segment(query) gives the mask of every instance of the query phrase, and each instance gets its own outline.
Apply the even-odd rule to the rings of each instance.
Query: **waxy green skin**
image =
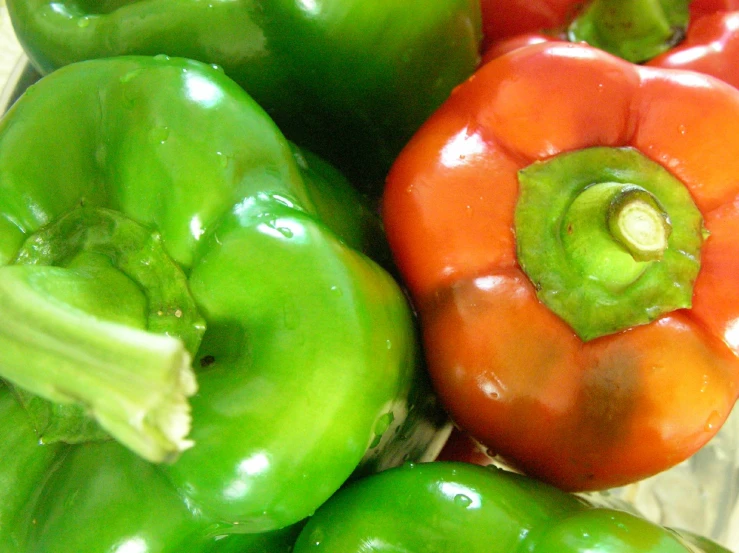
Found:
[[[137,551],[197,553],[288,553],[302,525],[296,525],[269,533],[224,535],[215,533],[213,521],[189,510],[163,474],[154,466],[144,461],[113,441],[74,446],[62,444],[39,446],[27,416],[7,387],[0,384],[0,414],[4,423],[0,427],[0,452],[3,462],[0,468],[3,501],[0,505],[0,549],[9,553],[31,553],[53,551],[60,553],[76,553],[80,551],[115,552],[127,541]]]
[[[140,540],[147,552],[216,551],[242,539],[215,540],[225,534],[269,532],[294,525],[309,515],[361,467],[381,467],[424,455],[446,420],[421,374],[414,324],[405,296],[390,275],[358,250],[387,255],[376,214],[360,206],[356,192],[334,170],[310,154],[294,150],[267,115],[239,86],[214,67],[182,59],[128,57],[84,62],[60,69],[29,88],[0,122],[0,265],[11,265],[22,243],[44,226],[78,209],[107,208],[157,232],[169,257],[180,265],[206,327],[199,349],[192,352],[200,390],[191,398],[194,447],[185,451],[175,463],[155,466],[143,461],[115,442],[32,447],[28,429],[0,424],[2,431],[25,441],[25,465],[39,468],[18,474],[14,455],[0,455],[0,482],[18,498],[2,505],[0,544],[28,528],[14,523],[25,504],[35,522],[26,542],[10,552],[40,552],[54,542],[54,550],[77,551],[114,552],[122,539]],[[285,544],[287,530],[254,539]],[[92,315],[106,317],[109,307],[88,306]],[[162,509],[139,509],[153,503]]]
[[[361,0],[89,0],[82,1],[8,0],[8,9],[18,38],[35,66],[43,73],[75,61],[122,54],[173,55],[218,64],[266,109],[289,138],[332,162],[373,196],[379,194],[391,162],[413,133],[455,87],[472,73],[478,61],[478,47],[481,36],[478,0],[419,0],[368,2]]]
[[[595,507],[576,497],[531,479],[492,467],[485,467],[459,462],[435,462],[406,465],[367,477],[344,488],[323,505],[304,527],[293,549],[294,553],[314,552],[319,553],[404,552],[445,553],[456,551],[479,553],[727,553],[726,549],[707,540],[701,540],[702,550],[694,537],[685,537],[624,511]]]

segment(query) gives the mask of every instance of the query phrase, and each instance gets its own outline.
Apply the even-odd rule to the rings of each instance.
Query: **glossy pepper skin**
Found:
[[[165,388],[185,371],[158,379],[131,375],[143,346],[160,339],[190,355],[198,393],[190,398],[192,425],[184,451],[164,452],[162,465],[146,462],[115,442],[42,445],[25,431],[26,456],[20,466],[15,453],[1,456],[0,480],[13,497],[0,521],[0,539],[19,540],[18,552],[62,551],[58,536],[70,551],[111,551],[124,537],[146,552],[183,551],[185,536],[195,535],[187,550],[200,551],[196,537],[266,532],[288,527],[309,515],[357,470],[369,470],[423,455],[446,418],[429,393],[424,394],[413,320],[405,296],[389,274],[360,251],[375,252],[380,259],[385,249],[377,215],[362,205],[356,192],[334,169],[307,152],[293,149],[263,110],[239,86],[214,67],[184,59],[125,57],[71,64],[38,81],[11,108],[0,123],[0,312],[4,318],[0,372],[22,389],[30,369],[43,371],[30,390],[58,401],[87,397],[92,414],[113,405],[128,414],[107,429],[128,446],[130,435],[159,438],[158,430],[137,426],[152,415],[136,400],[152,389]],[[47,385],[58,367],[85,365],[91,359],[96,370],[84,374],[79,387]],[[85,395],[98,373],[104,374],[103,401]],[[28,509],[33,525],[17,526],[12,521]],[[3,417],[3,432],[21,432],[19,425]],[[116,337],[136,337],[121,349]],[[65,430],[72,439],[81,431],[75,426]],[[139,509],[152,500],[161,510]],[[62,331],[80,344],[57,339]],[[108,328],[111,339],[99,339]]]
[[[647,64],[652,66],[696,71],[719,78],[739,89],[739,72],[735,62],[739,54],[739,5],[735,11],[718,12],[701,16],[689,25],[685,39],[674,48],[650,60]]]
[[[432,553],[463,551],[474,553],[506,553],[516,551],[544,553],[584,553],[596,551],[600,553],[726,553],[727,549],[707,541],[701,549],[676,532],[658,526],[628,512],[589,505],[585,501],[554,488],[510,472],[463,463],[435,462],[398,467],[363,479],[341,490],[317,511],[300,534],[293,552],[357,553],[370,550],[374,552],[421,551]]]
[[[457,425],[522,471],[569,490],[615,487],[659,472],[690,456],[714,435],[737,400],[738,352],[734,328],[739,317],[736,240],[739,148],[739,95],[734,88],[703,75],[635,66],[589,46],[561,43],[525,47],[489,62],[460,87],[409,143],[390,173],[383,203],[384,221],[391,247],[420,315],[428,366],[437,390]],[[592,198],[591,193],[612,191],[614,186],[629,194],[642,186],[654,191],[654,197],[641,205],[664,250],[650,261],[631,254],[619,233],[603,227],[616,211]],[[539,196],[535,174],[555,165],[567,170],[543,180],[550,196]],[[654,271],[667,271],[668,277],[653,289]],[[680,298],[668,306],[658,302],[680,290]],[[668,252],[688,236],[693,254],[682,246]],[[584,289],[598,289],[604,296],[582,296]],[[621,162],[625,157],[638,161],[638,167]],[[670,181],[670,193],[655,190]],[[651,299],[634,299],[646,290]],[[550,277],[561,281],[551,288]]]
[[[115,442],[111,441],[72,446],[61,443],[39,446],[36,433],[26,414],[7,387],[0,385],[0,409],[5,423],[1,426],[3,462],[0,466],[0,480],[3,484],[3,502],[0,508],[0,548],[8,553],[45,552],[116,551],[126,547],[135,551],[198,553],[243,553],[247,551],[275,553],[288,553],[301,527],[297,525],[273,532],[254,534],[220,534],[213,521],[189,509],[161,472]]]
[[[704,15],[721,12],[727,12],[739,10],[739,2],[736,0],[692,0],[690,3],[690,14],[692,19],[696,19]]]
[[[388,2],[366,2],[359,0],[213,0],[132,0],[80,1],[22,0],[7,5],[18,38],[34,64],[43,74],[74,61],[121,54],[135,54],[180,56],[218,64],[265,108],[289,138],[337,165],[362,191],[379,196],[387,170],[400,149],[420,125],[448,95],[452,88],[472,73],[479,59],[480,19],[478,0],[455,0]]]

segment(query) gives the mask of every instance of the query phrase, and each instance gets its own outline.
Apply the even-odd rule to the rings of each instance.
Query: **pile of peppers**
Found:
[[[739,399],[739,74],[739,3],[732,0],[404,0],[5,0],[28,64],[0,125],[0,553],[358,553],[363,552],[724,553],[729,550],[699,535],[649,522],[627,504],[598,504],[576,493],[635,483],[688,459],[717,433]],[[448,441],[462,432],[484,460]]]

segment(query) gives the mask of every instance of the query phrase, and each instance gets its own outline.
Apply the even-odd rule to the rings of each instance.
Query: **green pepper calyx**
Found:
[[[670,49],[683,39],[688,24],[689,14],[689,0],[593,0],[587,6],[570,24],[567,31],[570,42],[584,42],[635,63],[645,62]]]
[[[157,235],[119,213],[103,209],[78,208],[27,238],[13,265],[0,268],[0,306],[6,320],[0,332],[0,375],[18,387],[53,402],[72,405],[89,413],[109,434],[147,460],[154,462],[170,461],[193,443],[186,439],[190,428],[190,408],[187,398],[195,393],[197,386],[190,362],[205,327],[188,289],[186,277],[165,252]],[[60,441],[86,441],[84,436],[67,440],[62,428]]]
[[[691,306],[693,284],[700,269],[700,249],[704,238],[702,217],[685,186],[661,166],[634,149],[597,147],[561,154],[543,162],[537,162],[519,171],[520,193],[515,215],[515,229],[519,264],[536,288],[539,299],[571,326],[581,339],[589,340],[649,322],[666,313]]]

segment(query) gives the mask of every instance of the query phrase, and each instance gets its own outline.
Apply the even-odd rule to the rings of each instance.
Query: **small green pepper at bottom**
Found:
[[[626,511],[597,507],[580,498],[529,478],[492,467],[484,467],[458,462],[434,462],[406,465],[370,476],[344,488],[318,510],[301,532],[292,553],[358,553],[368,551],[376,553],[449,553],[463,551],[467,553],[701,553],[729,553],[726,549],[703,538],[699,540],[662,527]]]

